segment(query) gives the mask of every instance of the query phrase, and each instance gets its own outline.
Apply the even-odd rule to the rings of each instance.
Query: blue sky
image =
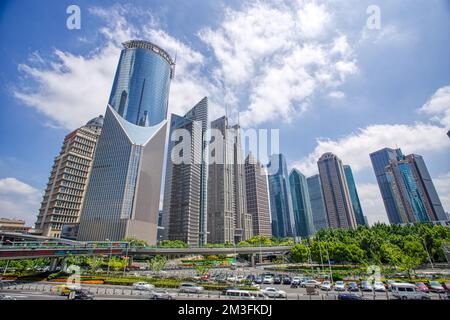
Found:
[[[291,167],[295,166],[308,176],[317,172],[316,162],[322,153],[332,151],[353,168],[363,208],[370,222],[388,221],[370,164],[369,153],[383,147],[401,147],[404,153],[417,153],[424,156],[446,210],[450,210],[450,139],[445,135],[450,126],[450,2],[442,0],[362,1],[358,0],[342,1],[239,1],[193,0],[135,1],[131,4],[124,1],[7,1],[0,2],[0,146],[0,216],[22,218],[30,225],[34,222],[53,161],[66,134],[104,111],[111,88],[121,42],[131,38],[141,38],[155,42],[177,57],[176,76],[171,86],[170,111],[178,113],[186,111],[206,94],[211,100],[211,117],[223,115],[225,104],[235,120],[238,114],[245,128],[280,128],[280,149],[286,156]],[[73,3],[81,8],[81,30],[66,29],[66,8]],[[369,16],[366,11],[369,5],[378,5],[381,15],[381,27],[377,30],[368,29],[366,23]]]

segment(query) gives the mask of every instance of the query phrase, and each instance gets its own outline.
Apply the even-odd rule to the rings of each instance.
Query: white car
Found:
[[[374,285],[373,288],[374,286],[374,291],[379,292],[385,292],[386,290],[386,288],[383,282],[379,281],[375,281]]]
[[[332,283],[329,281],[325,281],[320,285],[320,289],[326,291],[330,291],[332,287]]]
[[[408,283],[392,283],[391,286],[392,294],[395,298],[403,300],[430,300],[430,296],[426,293],[421,291],[416,285]]]
[[[236,282],[238,278],[238,277],[234,275],[231,275],[227,277],[227,281],[232,282]]]
[[[287,296],[286,292],[282,290],[279,290],[275,288],[271,287],[268,287],[260,291],[262,292],[267,296],[273,298],[286,298]]]
[[[155,287],[154,285],[146,283],[147,282],[136,282],[138,283],[134,283],[132,287],[133,287],[134,290],[142,290],[149,291],[154,289]]]
[[[305,287],[312,287],[319,288],[321,284],[321,282],[311,279],[312,280],[308,280],[302,283],[302,286]]]
[[[204,291],[204,288],[193,283],[185,283],[181,284],[179,289],[180,293],[200,293]]]
[[[263,279],[263,284],[273,284],[274,282],[274,278],[271,276],[265,276]]]
[[[297,286],[300,285],[301,281],[301,278],[299,277],[294,277],[292,280],[291,285]]]
[[[245,281],[245,277],[243,275],[239,275],[237,278],[237,282],[241,282]]]
[[[346,289],[346,285],[344,281],[336,281],[336,282],[334,286],[334,290],[337,291],[345,291]]]
[[[174,295],[166,290],[162,289],[157,289],[159,290],[152,290],[150,293],[150,299],[155,300],[172,300],[176,297]]]

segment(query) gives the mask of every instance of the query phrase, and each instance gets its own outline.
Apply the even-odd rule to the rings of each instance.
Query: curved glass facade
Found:
[[[173,74],[173,63],[165,52],[156,46],[144,41],[131,41],[124,44],[125,48],[122,50],[111,93],[109,103],[123,118],[133,124],[146,127],[155,125],[166,119],[167,115],[170,81]]]

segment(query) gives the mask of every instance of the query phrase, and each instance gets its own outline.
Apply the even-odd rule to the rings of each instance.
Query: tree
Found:
[[[127,266],[128,262],[128,260],[121,257],[112,257],[107,263],[115,272],[122,270]]]
[[[147,242],[143,240],[138,239],[134,237],[128,237],[124,239],[121,241],[130,243],[130,246],[133,247],[144,247],[148,246]]]
[[[187,248],[189,247],[188,244],[182,241],[178,240],[163,240],[160,246],[166,248]]]
[[[103,263],[103,258],[99,256],[95,256],[93,257],[88,257],[86,260],[86,264],[88,265],[91,272],[96,273],[96,271]]]
[[[290,256],[293,261],[298,263],[307,262],[310,260],[310,249],[305,245],[301,243],[298,243],[291,249]]]
[[[149,262],[150,267],[153,272],[158,272],[162,270],[163,270],[167,263],[167,259],[163,256],[159,255],[154,256]]]
[[[202,276],[208,273],[210,269],[210,266],[206,265],[197,265],[196,268],[197,272]]]

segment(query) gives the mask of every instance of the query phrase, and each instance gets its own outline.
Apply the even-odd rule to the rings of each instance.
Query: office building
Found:
[[[262,236],[271,237],[272,235],[270,205],[270,201],[268,189],[268,184],[267,173],[265,169],[257,159],[250,152],[245,161],[245,177],[246,187],[247,209],[248,213],[251,215],[253,224],[253,236]]]
[[[343,167],[342,162],[337,156],[331,153],[326,153],[321,156],[318,162],[319,173],[327,216],[328,222],[330,228],[356,228],[356,221],[350,196],[350,194]]]
[[[351,167],[348,165],[344,165],[344,170],[349,190],[351,201],[353,208],[357,225],[366,225],[363,212],[358,194],[356,185]]]
[[[166,166],[166,177],[163,206],[163,222],[165,238],[171,240],[179,240],[194,246],[206,244],[206,235],[207,173],[206,132],[208,124],[208,101],[206,96],[184,116],[172,114]]]
[[[403,219],[401,217],[399,209],[397,206],[395,198],[386,174],[385,168],[389,165],[390,161],[395,160],[400,156],[403,156],[400,149],[385,148],[378,151],[371,153],[370,156],[372,164],[376,177],[377,181],[382,197],[383,201],[388,217],[390,224],[398,224],[403,222]]]
[[[42,236],[60,238],[63,225],[68,224],[78,224],[92,166],[93,159],[97,141],[102,129],[103,123],[103,115],[91,120],[85,125],[75,130],[66,136],[60,151],[59,155],[55,158],[48,182],[44,194],[40,209],[38,214],[34,233]]]
[[[308,190],[309,194],[313,219],[313,223],[315,231],[319,231],[319,230],[328,228],[328,221],[323,196],[322,189],[320,181],[320,176],[317,174],[307,178]]]
[[[285,157],[281,153],[272,155],[267,169],[269,173],[269,189],[272,225],[272,232],[273,236],[281,238],[288,237],[296,237],[295,222],[291,193],[289,179]]]
[[[22,233],[27,233],[29,232],[31,228],[26,226],[24,220],[13,219],[5,218],[0,218],[0,230],[1,232]]]
[[[174,62],[163,49],[147,41],[133,40],[124,43],[106,113],[102,133],[99,139],[91,176],[81,217],[78,240],[90,241],[121,240],[127,237],[135,237],[151,244],[156,244],[161,184],[166,135],[167,115],[170,82],[173,77]]]
[[[311,204],[308,189],[306,177],[297,169],[293,169],[289,175],[289,179],[292,199],[293,208],[295,223],[296,235],[299,237],[306,238],[312,236],[314,233],[313,219],[312,215]]]

